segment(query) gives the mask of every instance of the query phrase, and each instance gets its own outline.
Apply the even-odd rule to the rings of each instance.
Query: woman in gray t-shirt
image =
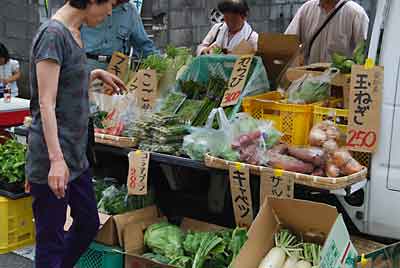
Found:
[[[80,29],[83,23],[94,26],[103,21],[107,15],[111,15],[113,0],[69,0],[50,20],[41,26],[33,42],[31,54],[30,76],[32,125],[29,134],[26,174],[30,184],[36,228],[36,267],[57,268],[72,268],[97,233],[99,222],[94,193],[86,154],[89,107],[88,100],[89,81],[99,79],[111,86],[116,92],[125,87],[122,81],[115,76],[102,70],[95,70],[91,72],[87,69],[87,61],[80,35]],[[74,221],[68,233],[64,235],[64,227],[68,205],[71,209],[71,215]]]

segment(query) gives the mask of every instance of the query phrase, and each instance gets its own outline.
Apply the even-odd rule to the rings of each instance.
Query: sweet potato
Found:
[[[306,174],[310,174],[314,171],[314,167],[311,163],[306,163],[293,157],[286,155],[280,154],[270,150],[267,153],[268,160],[268,164],[272,167],[276,169],[282,169],[288,171],[296,172]]]
[[[323,149],[316,147],[289,147],[288,150],[288,154],[298,159],[312,164],[317,167],[323,166],[326,160],[325,159],[325,152]]]
[[[271,151],[281,154],[286,154],[288,150],[288,145],[285,143],[280,143],[282,144],[275,145],[275,146],[271,148]]]

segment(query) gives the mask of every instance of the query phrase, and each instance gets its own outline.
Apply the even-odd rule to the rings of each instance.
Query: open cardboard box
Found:
[[[140,223],[136,222],[136,223],[133,222],[127,225],[124,230],[124,246],[126,254],[125,261],[125,268],[175,268],[174,266],[162,264],[153,261],[142,256],[145,252],[144,237],[144,233],[147,228],[151,225],[159,222],[166,221],[166,218],[154,217],[152,218],[148,218]],[[219,226],[195,220],[187,218],[183,218],[180,228],[184,231],[200,231],[198,232],[215,231],[220,230],[225,228]]]
[[[234,262],[233,267],[238,268],[258,268],[261,261],[274,246],[273,238],[275,233],[282,228],[286,228],[298,235],[302,234],[306,242],[313,242],[323,245],[320,268],[333,268],[352,267],[354,258],[358,256],[357,252],[352,243],[348,232],[342,217],[335,208],[324,204],[307,201],[291,199],[284,199],[266,198],[265,202],[259,212],[248,233],[248,240]]]
[[[285,84],[285,73],[288,68],[291,67],[303,65],[302,48],[301,44],[296,35],[288,35],[276,33],[259,33],[257,56],[261,56],[269,78],[275,87],[279,84]]]
[[[122,248],[124,245],[124,230],[126,226],[130,223],[136,223],[141,222],[149,218],[157,218],[162,216],[156,206],[151,206],[146,208],[133,211],[122,214],[112,216],[101,213],[99,213],[100,227],[97,235],[95,239],[96,242],[109,246],[117,246]],[[64,227],[65,230],[69,230],[70,226],[71,226],[73,221],[70,216],[70,212],[68,208],[67,214],[67,218],[66,223]]]

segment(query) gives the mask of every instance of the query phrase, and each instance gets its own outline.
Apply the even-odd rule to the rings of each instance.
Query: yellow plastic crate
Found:
[[[292,145],[304,145],[308,143],[308,138],[309,132],[312,126],[314,105],[289,104],[282,102],[285,98],[278,92],[276,91],[256,96],[244,98],[242,106],[244,112],[248,113],[253,117],[259,119],[269,120],[274,122],[274,126],[283,134],[282,141]]]
[[[347,133],[347,125],[349,113],[349,109],[340,109],[321,107],[314,107],[313,125],[322,122],[330,117],[335,124],[343,133]],[[370,167],[372,155],[371,153],[363,152],[356,152],[351,152],[353,156],[359,163],[368,168]]]
[[[32,207],[32,197],[27,197],[15,200],[7,199],[9,198],[0,197],[0,254],[7,253],[20,248],[33,244],[35,239],[34,225]]]

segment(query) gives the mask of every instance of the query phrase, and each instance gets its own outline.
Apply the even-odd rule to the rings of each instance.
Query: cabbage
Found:
[[[144,237],[144,242],[147,247],[154,253],[159,254],[168,258],[172,260],[177,257],[184,256],[183,245],[184,235],[180,228],[174,225],[169,224],[165,222],[150,225],[146,231]]]

